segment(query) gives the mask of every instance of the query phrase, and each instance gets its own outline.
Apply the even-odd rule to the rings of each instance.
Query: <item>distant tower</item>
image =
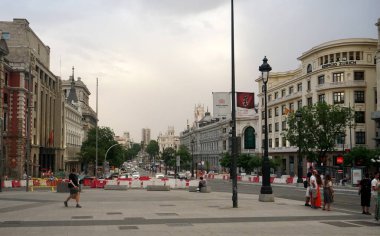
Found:
[[[193,126],[197,126],[195,124],[201,120],[205,115],[205,112],[204,105],[199,104],[195,106],[194,111],[194,122]]]
[[[142,131],[142,144],[145,146],[149,144],[150,140],[150,129],[148,128],[143,128]]]

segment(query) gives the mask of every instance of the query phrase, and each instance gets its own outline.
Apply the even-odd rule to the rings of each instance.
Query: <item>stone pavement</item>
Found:
[[[194,193],[183,190],[160,191],[132,190],[123,191],[96,189],[85,189],[81,196],[81,204],[84,208],[75,208],[74,200],[70,200],[68,209],[64,207],[63,202],[68,193],[57,193],[46,191],[25,192],[19,191],[0,192],[0,229],[1,235],[47,235],[51,236],[60,235],[81,235],[85,236],[110,235],[151,235],[156,236],[169,235],[260,235],[380,235],[380,223],[374,221],[373,217],[351,212],[314,210],[310,208],[303,206],[303,202],[279,198],[275,198],[275,202],[265,203],[258,201],[258,195],[248,194],[238,194],[238,208],[232,208],[231,193],[214,192],[210,193]]]

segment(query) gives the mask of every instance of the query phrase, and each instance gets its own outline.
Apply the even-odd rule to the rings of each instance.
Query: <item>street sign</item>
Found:
[[[337,170],[337,173],[341,174],[342,172],[343,174],[343,170]]]

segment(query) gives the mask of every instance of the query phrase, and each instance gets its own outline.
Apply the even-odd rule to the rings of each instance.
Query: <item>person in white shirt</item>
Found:
[[[313,173],[311,177],[310,178],[310,196],[311,206],[312,208],[316,208],[315,204],[317,188],[316,175],[318,173],[317,170],[313,170]]]
[[[374,206],[374,209],[378,209],[376,208],[377,202],[377,195],[378,197],[377,190],[377,185],[379,182],[379,172],[376,172],[374,177],[371,182],[371,188],[372,198],[373,204],[370,205]]]

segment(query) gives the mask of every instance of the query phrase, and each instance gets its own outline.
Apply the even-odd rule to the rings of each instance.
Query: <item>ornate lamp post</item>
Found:
[[[191,178],[194,179],[194,157],[193,153],[194,151],[194,147],[195,141],[193,136],[191,139],[191,144],[192,160],[191,174]]]
[[[297,174],[298,178],[297,179],[297,183],[299,184],[303,183],[302,174],[303,176],[303,169],[302,167],[303,163],[301,153],[301,130],[300,125],[301,127],[302,112],[299,110],[298,110],[295,115],[296,116],[298,132],[298,167]]]
[[[264,135],[265,133],[264,142],[264,154],[262,162],[262,186],[260,191],[259,200],[260,201],[269,202],[273,202],[274,198],[272,188],[270,184],[270,170],[268,154],[268,128],[267,105],[267,84],[269,77],[269,73],[272,69],[270,65],[266,62],[269,60],[265,57],[264,56],[263,63],[259,68],[259,70],[262,74],[263,87],[264,97],[264,122],[265,120],[264,129]]]

